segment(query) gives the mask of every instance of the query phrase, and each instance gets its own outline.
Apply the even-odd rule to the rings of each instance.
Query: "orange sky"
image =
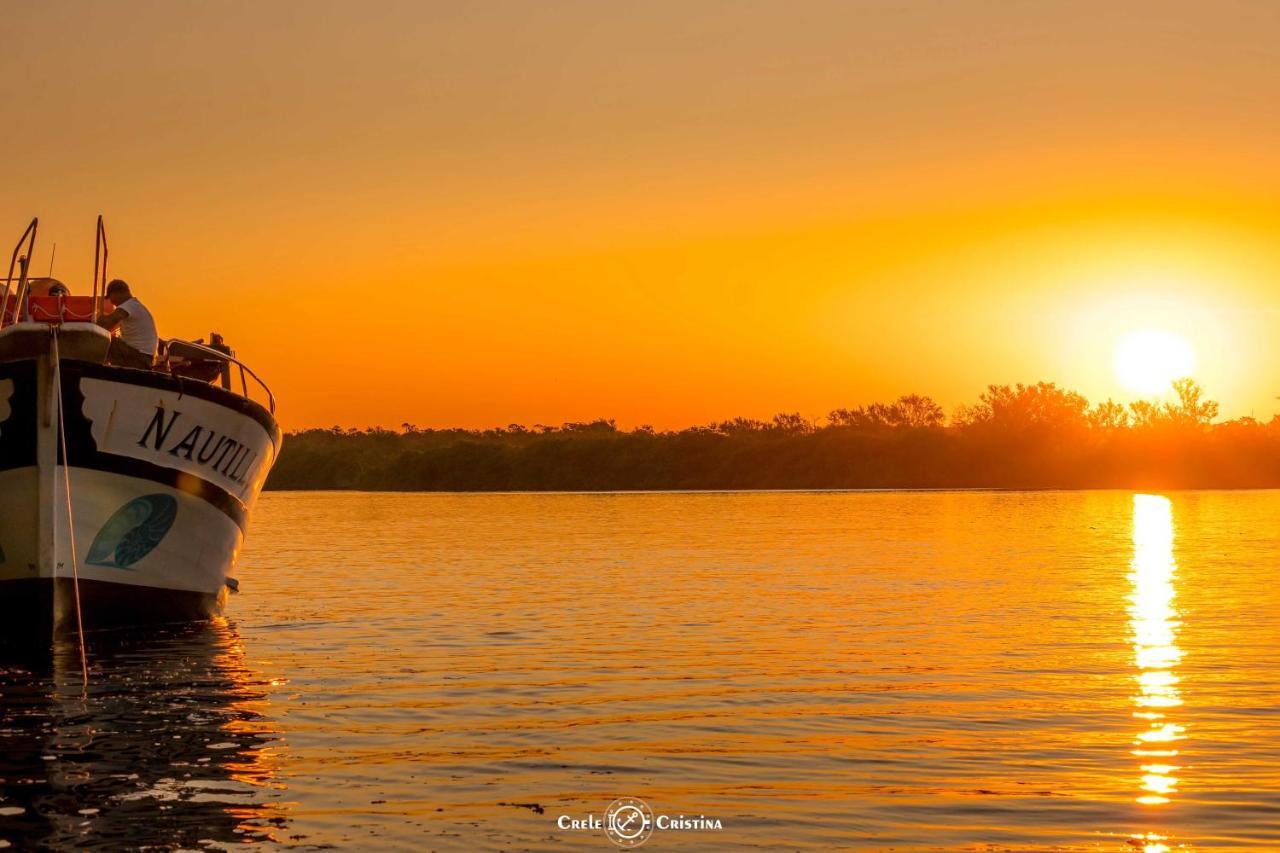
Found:
[[[930,393],[950,408],[973,399],[988,382],[1056,380],[1093,398],[1129,399],[1110,369],[1115,340],[1134,328],[1159,327],[1187,337],[1198,353],[1197,375],[1229,416],[1280,411],[1280,62],[1280,6],[1265,3],[703,2],[688,3],[75,3],[10,8],[0,78],[7,110],[0,234],[12,243],[32,214],[42,218],[38,269],[58,242],[56,274],[82,289],[91,271],[93,217],[107,214],[114,273],[130,280],[168,336],[197,337],[216,327],[276,390],[285,428],[336,425],[488,426],[608,417],[665,427],[787,410],[811,415],[909,392]]]

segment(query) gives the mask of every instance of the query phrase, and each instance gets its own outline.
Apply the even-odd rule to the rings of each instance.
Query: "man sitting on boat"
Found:
[[[127,367],[142,369],[152,369],[158,342],[158,336],[153,317],[149,311],[131,292],[128,284],[120,279],[113,279],[106,287],[106,298],[116,306],[115,310],[100,319],[99,324],[111,332],[119,327],[120,333],[112,338],[107,355],[107,363]]]

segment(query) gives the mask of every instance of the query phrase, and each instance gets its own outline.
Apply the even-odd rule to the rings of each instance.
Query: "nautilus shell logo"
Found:
[[[152,551],[165,538],[177,516],[177,502],[171,495],[151,494],[138,497],[121,506],[102,527],[93,541],[86,558],[87,564],[126,569],[132,566]]]

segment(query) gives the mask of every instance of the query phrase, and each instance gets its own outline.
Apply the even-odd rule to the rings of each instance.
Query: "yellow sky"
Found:
[[[811,415],[909,392],[932,394],[948,408],[973,399],[988,382],[1056,380],[1091,397],[1130,399],[1111,373],[1112,347],[1128,330],[1154,326],[1185,336],[1197,350],[1197,376],[1230,415],[1272,416],[1280,389],[1280,63],[1280,6],[1271,3],[895,2],[825,3],[92,3],[10,9],[0,88],[7,109],[0,233],[15,241],[30,215],[42,217],[40,257],[58,242],[56,273],[76,288],[88,283],[95,214],[107,214],[114,273],[130,280],[169,336],[193,337],[218,329],[278,392],[283,425],[501,425],[611,417],[663,427],[792,410]]]

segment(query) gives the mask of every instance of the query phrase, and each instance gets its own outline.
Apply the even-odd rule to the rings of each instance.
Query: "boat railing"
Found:
[[[105,299],[107,280],[107,270],[108,248],[106,234],[102,215],[98,214],[96,228],[93,285],[92,293],[93,299],[93,321],[98,322],[102,300]],[[99,299],[99,291],[101,287],[102,299]]]
[[[3,297],[0,297],[0,327],[10,322],[17,322],[19,312],[26,294],[28,272],[34,248],[38,227],[38,218],[33,218],[15,246],[4,282]],[[9,308],[11,301],[11,288],[15,289],[12,302],[14,306],[13,317],[9,319]],[[15,267],[18,271],[18,277],[14,277]]]
[[[254,371],[233,355],[198,343],[181,339],[173,338],[165,341],[165,346],[171,350],[174,344],[180,344],[182,348],[195,350],[210,360],[221,361],[227,365],[236,367],[239,371],[240,389],[241,396],[247,399],[254,399],[250,393],[248,379],[252,378],[257,387],[266,395],[268,408],[271,413],[275,413],[276,401],[273,393],[265,382]]]

